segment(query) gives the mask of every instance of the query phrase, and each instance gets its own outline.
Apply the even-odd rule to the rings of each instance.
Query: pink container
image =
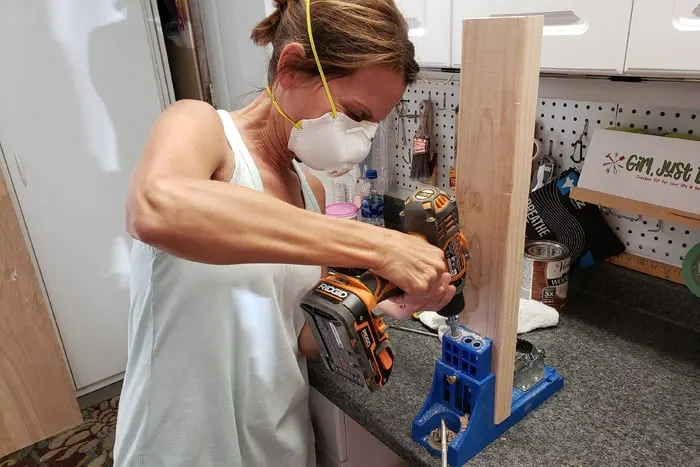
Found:
[[[334,203],[326,206],[326,215],[333,217],[340,218],[348,219],[357,220],[358,214],[358,208],[352,203]]]

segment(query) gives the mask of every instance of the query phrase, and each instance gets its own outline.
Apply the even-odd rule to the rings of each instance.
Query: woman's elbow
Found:
[[[153,244],[158,242],[166,232],[167,224],[164,220],[167,216],[167,182],[159,181],[155,181],[147,185],[149,186],[133,188],[128,198],[126,213],[126,229],[128,234],[133,238],[148,244]]]

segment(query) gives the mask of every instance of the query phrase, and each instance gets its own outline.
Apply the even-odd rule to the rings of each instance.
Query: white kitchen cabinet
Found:
[[[406,463],[396,454],[315,389],[310,388],[310,409],[315,432],[317,463],[318,467],[370,467],[374,466],[391,467],[407,467]]]
[[[151,8],[137,0],[50,0],[4,0],[0,22],[1,64],[0,83],[0,134],[12,186],[16,195],[78,391],[110,382],[124,371],[127,354],[127,321],[129,305],[129,258],[130,240],[125,231],[125,202],[130,173],[141,153],[153,122],[171,97],[170,87],[166,84],[167,66],[162,59],[163,48],[156,29],[158,22],[143,13]]]
[[[626,64],[626,71],[631,74],[649,76],[659,75],[674,76],[700,76],[700,0],[635,0],[630,32]]]
[[[633,0],[453,0],[452,63],[457,68],[461,65],[462,19],[470,17],[513,16],[532,14],[544,14],[545,20],[541,59],[541,70],[547,72],[580,73],[613,75],[622,73],[624,68],[627,40],[632,9]],[[657,0],[662,3],[671,0]]]
[[[452,0],[397,0],[396,3],[404,16],[409,28],[409,37],[415,47],[415,57],[420,66],[431,67],[449,67],[451,59],[450,47],[451,37]]]

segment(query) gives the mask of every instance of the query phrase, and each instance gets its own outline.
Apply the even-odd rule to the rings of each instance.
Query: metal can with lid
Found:
[[[568,282],[570,266],[570,252],[566,246],[557,242],[547,240],[526,242],[523,264],[523,271],[520,297],[539,301],[560,311],[565,307],[568,290]]]

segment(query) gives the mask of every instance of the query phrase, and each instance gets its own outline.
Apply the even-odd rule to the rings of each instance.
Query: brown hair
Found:
[[[332,77],[346,76],[359,69],[367,67],[384,67],[403,73],[407,85],[414,82],[419,69],[414,57],[414,48],[408,37],[408,26],[393,0],[311,0],[311,21],[314,44],[325,75]],[[294,71],[300,71],[313,76],[319,74],[310,45],[306,19],[306,0],[275,0],[275,11],[259,23],[252,31],[251,38],[258,45],[272,44],[273,51],[268,70],[268,81],[271,85],[276,77],[279,58],[282,50],[288,43],[295,42],[303,45],[306,52],[306,59],[294,64]]]

